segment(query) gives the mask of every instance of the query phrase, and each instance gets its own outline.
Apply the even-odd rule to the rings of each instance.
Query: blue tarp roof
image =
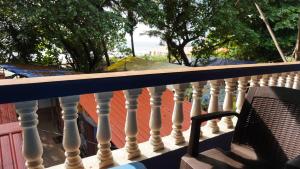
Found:
[[[220,58],[214,57],[213,56],[209,58],[208,63],[207,65],[203,65],[199,62],[198,61],[197,66],[213,66],[230,65],[247,64],[255,64],[255,62],[254,61],[250,61],[236,60],[224,58]],[[193,66],[195,61],[195,60],[193,60],[192,63]]]
[[[16,74],[21,76],[28,77],[35,77],[50,76],[54,76],[65,75],[74,74],[74,72],[70,71],[56,69],[48,67],[35,66],[17,65],[4,64],[0,64],[0,67]]]
[[[255,64],[255,62],[253,61],[248,61],[236,60],[221,58],[211,58],[209,62],[208,66],[212,66],[227,65],[231,65],[246,64]]]

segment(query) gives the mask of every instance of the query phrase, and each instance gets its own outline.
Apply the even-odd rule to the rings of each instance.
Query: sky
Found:
[[[161,38],[155,37],[150,37],[147,35],[140,35],[151,28],[143,24],[139,23],[137,26],[137,27],[134,32],[134,37],[135,51],[137,55],[142,55],[149,54],[151,50],[152,51],[158,48],[159,47],[160,39]],[[127,42],[127,46],[131,49],[130,36],[128,33],[126,36]]]

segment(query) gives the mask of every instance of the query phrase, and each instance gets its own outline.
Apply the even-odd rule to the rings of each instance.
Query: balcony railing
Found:
[[[42,149],[42,144],[37,130],[38,118],[36,113],[38,105],[37,100],[40,99],[58,97],[61,105],[64,123],[63,144],[65,151],[66,159],[65,164],[59,167],[72,168],[105,168],[109,166],[123,164],[128,162],[159,155],[165,152],[173,150],[186,145],[185,141],[189,133],[183,133],[182,129],[183,117],[183,108],[182,103],[184,99],[184,93],[190,82],[193,89],[193,100],[191,114],[193,116],[201,114],[201,99],[203,86],[208,82],[210,86],[210,94],[211,96],[208,109],[208,113],[218,111],[218,97],[221,83],[225,81],[225,98],[223,106],[223,111],[233,111],[233,95],[237,89],[236,112],[240,111],[245,97],[248,86],[278,86],[297,89],[300,89],[300,62],[293,63],[260,64],[228,66],[220,66],[193,68],[186,68],[162,70],[133,71],[125,72],[93,74],[74,75],[21,79],[1,80],[0,89],[0,103],[7,103],[16,102],[16,108],[20,118],[21,126],[23,129],[23,154],[26,161],[26,166],[31,169],[43,168]],[[98,150],[97,155],[82,160],[79,155],[80,139],[76,121],[77,117],[77,105],[79,101],[79,94],[94,93],[98,107],[98,131],[97,129]],[[112,151],[110,150],[111,133],[109,120],[110,106],[110,101],[112,97],[112,91],[123,90],[126,100],[126,106],[127,112],[125,129],[126,139],[125,148]],[[137,104],[137,99],[143,87],[147,87],[150,95],[151,112],[149,125],[151,130],[150,135],[149,142],[140,144],[137,143],[136,138],[138,131],[136,115]],[[165,85],[172,85],[174,90],[174,107],[172,117],[172,131],[167,138],[161,138],[160,133],[160,129],[162,125],[160,108],[161,106],[161,97],[166,88]],[[201,134],[207,137],[213,137],[221,131],[230,131],[234,126],[234,120],[230,117],[226,117],[219,122],[214,120],[209,122]]]

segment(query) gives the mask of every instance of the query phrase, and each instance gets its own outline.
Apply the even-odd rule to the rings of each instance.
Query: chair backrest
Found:
[[[247,96],[242,108],[239,119],[237,123],[233,139],[233,143],[242,144],[250,146],[255,150],[259,158],[265,160],[271,160],[273,164],[283,166],[286,161],[294,158],[300,155],[300,91],[286,88],[276,87],[256,87],[249,89]]]

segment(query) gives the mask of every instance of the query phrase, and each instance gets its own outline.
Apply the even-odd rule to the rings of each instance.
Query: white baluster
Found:
[[[83,168],[82,162],[80,156],[80,151],[79,149],[81,142],[80,138],[77,123],[78,114],[77,106],[79,101],[79,97],[80,96],[76,95],[74,96],[60,97],[59,99],[62,110],[62,112],[64,123],[63,142],[63,146],[65,150],[66,161],[65,162],[65,167],[68,169],[74,169]]]
[[[277,86],[280,87],[285,87],[287,73],[281,73],[278,79],[278,83]]]
[[[171,134],[175,140],[175,144],[178,145],[184,143],[185,141],[184,137],[183,137],[181,129],[182,129],[182,124],[184,119],[183,114],[183,107],[182,103],[184,100],[184,95],[185,91],[188,86],[188,84],[174,84],[173,87],[175,91],[174,96],[174,107],[172,117],[172,124],[173,122],[172,128],[172,132]]]
[[[97,155],[100,162],[99,164],[99,168],[105,168],[113,164],[113,159],[110,147],[111,147],[110,140],[111,142],[111,131],[109,119],[110,106],[110,102],[113,95],[113,92],[103,92],[101,93],[95,93],[95,99],[97,103],[98,124],[97,133],[96,138],[97,136],[98,146],[98,150]]]
[[[262,86],[268,86],[269,75],[265,74],[266,75],[262,75],[262,76],[259,83],[260,85],[260,86],[264,87]]]
[[[190,117],[192,117],[196,116],[201,115],[202,111],[201,103],[202,99],[201,101],[202,95],[203,93],[202,92],[203,88],[206,83],[206,81],[202,81],[200,82],[192,82],[193,93],[192,98],[193,96],[192,106],[190,114]],[[202,131],[200,131],[200,136],[202,136]]]
[[[245,101],[245,97],[248,83],[248,77],[240,77],[238,80],[238,94],[236,104],[236,112],[240,113],[244,102]]]
[[[23,139],[22,152],[26,161],[26,164],[25,164],[28,169],[43,169],[44,167],[42,163],[43,163],[42,155],[43,153],[43,149],[42,145],[37,128],[38,120],[38,115],[36,114],[37,108],[38,110],[38,105],[37,101],[28,101],[24,102],[19,102],[15,104],[16,108],[16,111],[19,115],[20,124],[23,130]]]
[[[229,79],[225,79],[225,97],[223,105],[223,111],[233,111],[233,95],[235,90],[236,84],[236,79],[231,78]],[[234,126],[233,127],[232,117],[223,117],[222,120],[225,123],[229,129],[233,128]]]
[[[201,102],[202,92],[203,88],[206,83],[207,82],[202,81],[200,82],[192,82],[193,93],[192,98],[193,96],[192,106],[190,116],[192,117],[196,116],[201,115],[202,110],[201,106]]]
[[[295,74],[293,86],[293,89],[295,89],[299,90],[300,88],[300,72],[296,72]]]
[[[211,95],[208,109],[208,113],[218,112],[218,99],[220,88],[220,81],[218,80],[211,80],[210,82],[209,80],[210,86],[210,95]],[[219,129],[216,118],[212,120],[208,121],[208,127],[211,131],[213,133],[218,133],[219,131]]]
[[[153,151],[158,151],[164,149],[164,145],[161,139],[160,133],[161,125],[162,127],[161,116],[161,97],[163,93],[166,89],[166,86],[158,86],[156,87],[149,87],[148,90],[151,98],[150,99],[151,111],[149,124],[150,130],[151,128],[150,135],[151,135],[149,140],[151,144],[153,147]]]
[[[258,87],[259,85],[260,77],[262,77],[257,75],[255,76],[251,76],[250,85],[250,87]]]
[[[278,80],[278,75],[279,74],[275,73],[271,75],[269,81],[269,86],[277,86]]]
[[[287,76],[286,81],[285,87],[288,88],[292,88],[293,87],[294,77],[295,76],[294,72],[289,72]]]
[[[126,153],[126,158],[128,159],[132,159],[140,156],[140,154],[141,154],[138,146],[137,139],[136,137],[138,132],[137,123],[136,114],[138,103],[137,98],[138,100],[138,97],[141,93],[142,90],[140,89],[132,89],[128,90],[125,90],[124,92],[126,100],[126,106],[127,112],[125,126],[126,141],[125,148],[127,152]]]

